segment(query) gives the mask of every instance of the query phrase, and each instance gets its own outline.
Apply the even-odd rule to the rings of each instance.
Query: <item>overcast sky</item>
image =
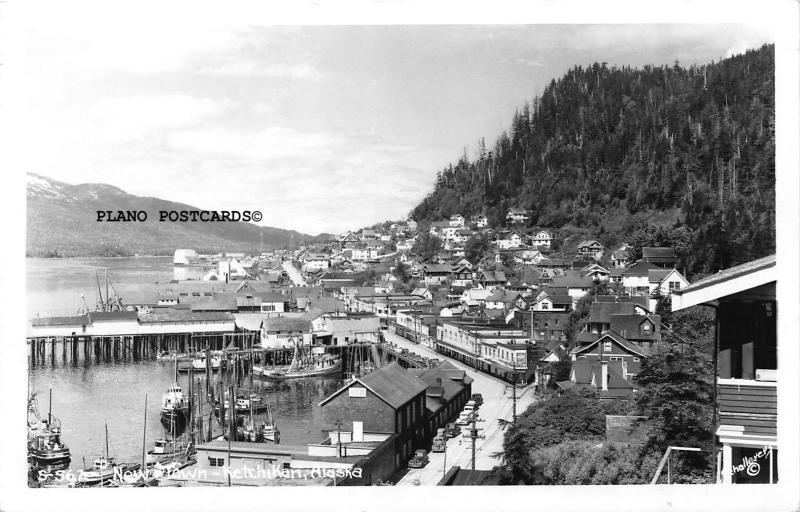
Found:
[[[265,215],[261,224],[316,234],[322,232],[338,233],[384,220],[403,218],[431,189],[436,171],[458,159],[466,146],[471,157],[481,136],[491,143],[508,126],[514,110],[571,67],[605,61],[611,65],[680,64],[707,63],[773,40],[765,27],[736,25],[677,25],[375,26],[293,27],[265,26],[223,29],[162,28],[91,23],[77,31],[71,24],[49,24],[24,32],[24,116],[19,127],[31,146],[23,148],[27,170],[70,183],[101,182],[115,185],[132,194],[159,197],[209,209],[258,209]]]

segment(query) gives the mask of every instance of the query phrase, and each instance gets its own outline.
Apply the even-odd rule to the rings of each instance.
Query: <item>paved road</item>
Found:
[[[283,270],[285,270],[295,286],[307,286],[306,282],[302,276],[301,272],[288,260],[287,260],[282,263]]]
[[[469,376],[473,378],[472,391],[483,395],[484,402],[479,411],[479,417],[485,421],[477,423],[477,428],[482,429],[478,434],[486,437],[476,440],[476,457],[475,469],[488,470],[499,464],[500,460],[491,455],[502,451],[503,431],[497,422],[499,418],[511,420],[513,407],[510,387],[506,382],[483,373],[477,372],[464,364],[444,356],[424,346],[416,344],[392,332],[384,331],[386,340],[424,356],[450,360],[455,366],[466,371]],[[429,453],[430,463],[423,468],[411,469],[396,485],[415,485],[432,486],[437,484],[446,470],[455,465],[465,468],[471,468],[471,440],[463,435],[466,428],[462,427],[462,435],[447,441],[445,469],[445,453]],[[533,385],[524,388],[517,386],[517,415],[521,414],[534,400]]]

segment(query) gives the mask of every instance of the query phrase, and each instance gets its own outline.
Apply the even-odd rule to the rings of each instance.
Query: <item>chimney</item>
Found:
[[[602,391],[608,391],[608,378],[609,380],[608,371],[608,361],[601,361],[601,382],[602,388],[601,386]]]

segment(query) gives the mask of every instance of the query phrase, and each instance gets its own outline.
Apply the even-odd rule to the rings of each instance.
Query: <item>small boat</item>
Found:
[[[177,360],[179,354],[175,353],[171,353],[167,351],[160,351],[156,357],[157,361],[162,362],[171,362]]]
[[[177,370],[182,373],[197,372],[205,372],[207,368],[207,359],[205,355],[201,355],[191,359],[188,365],[180,366]],[[225,366],[221,356],[217,355],[212,355],[210,361],[212,371],[216,371]]]
[[[154,448],[147,452],[146,462],[148,465],[160,462],[169,461],[183,453],[183,449],[177,445],[174,439],[162,439],[164,438],[154,440]]]
[[[83,486],[103,485],[110,484],[115,479],[115,475],[120,472],[130,471],[130,464],[117,464],[114,458],[109,456],[108,428],[106,423],[105,428],[105,454],[94,460],[91,468],[81,470],[78,474],[77,479],[77,483]]]
[[[330,354],[318,354],[314,355],[306,352],[302,344],[302,339],[295,339],[294,354],[291,364],[287,367],[278,367],[270,368],[265,366],[253,365],[253,373],[272,380],[282,380],[294,378],[303,378],[321,376],[341,373],[342,367],[342,362],[341,358]]]
[[[61,439],[61,424],[59,419],[52,415],[52,388],[51,391],[47,419],[42,419],[39,414],[34,393],[30,398],[28,404],[28,456],[31,461],[38,466],[50,466],[59,465],[70,462],[71,456],[69,448]]]
[[[98,484],[104,481],[109,481],[114,479],[116,463],[113,458],[108,458],[104,456],[101,456],[93,461],[92,469],[85,469],[80,471],[77,477],[77,482],[86,485],[93,485]]]

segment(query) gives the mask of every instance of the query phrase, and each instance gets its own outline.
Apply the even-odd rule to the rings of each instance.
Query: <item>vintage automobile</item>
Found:
[[[481,393],[473,393],[471,397],[471,401],[474,401],[476,405],[478,408],[482,405],[484,401]]]
[[[446,437],[451,438],[457,437],[461,432],[461,427],[456,423],[448,423],[445,428]]]
[[[408,465],[409,468],[421,468],[428,464],[429,460],[426,450],[422,449],[416,450],[413,458],[409,460]]]
[[[462,411],[459,416],[457,421],[455,422],[459,425],[463,425],[461,426],[467,425],[472,422],[473,418],[473,413],[468,411]]]
[[[431,452],[442,452],[446,451],[446,438],[443,436],[438,436],[433,439]]]

